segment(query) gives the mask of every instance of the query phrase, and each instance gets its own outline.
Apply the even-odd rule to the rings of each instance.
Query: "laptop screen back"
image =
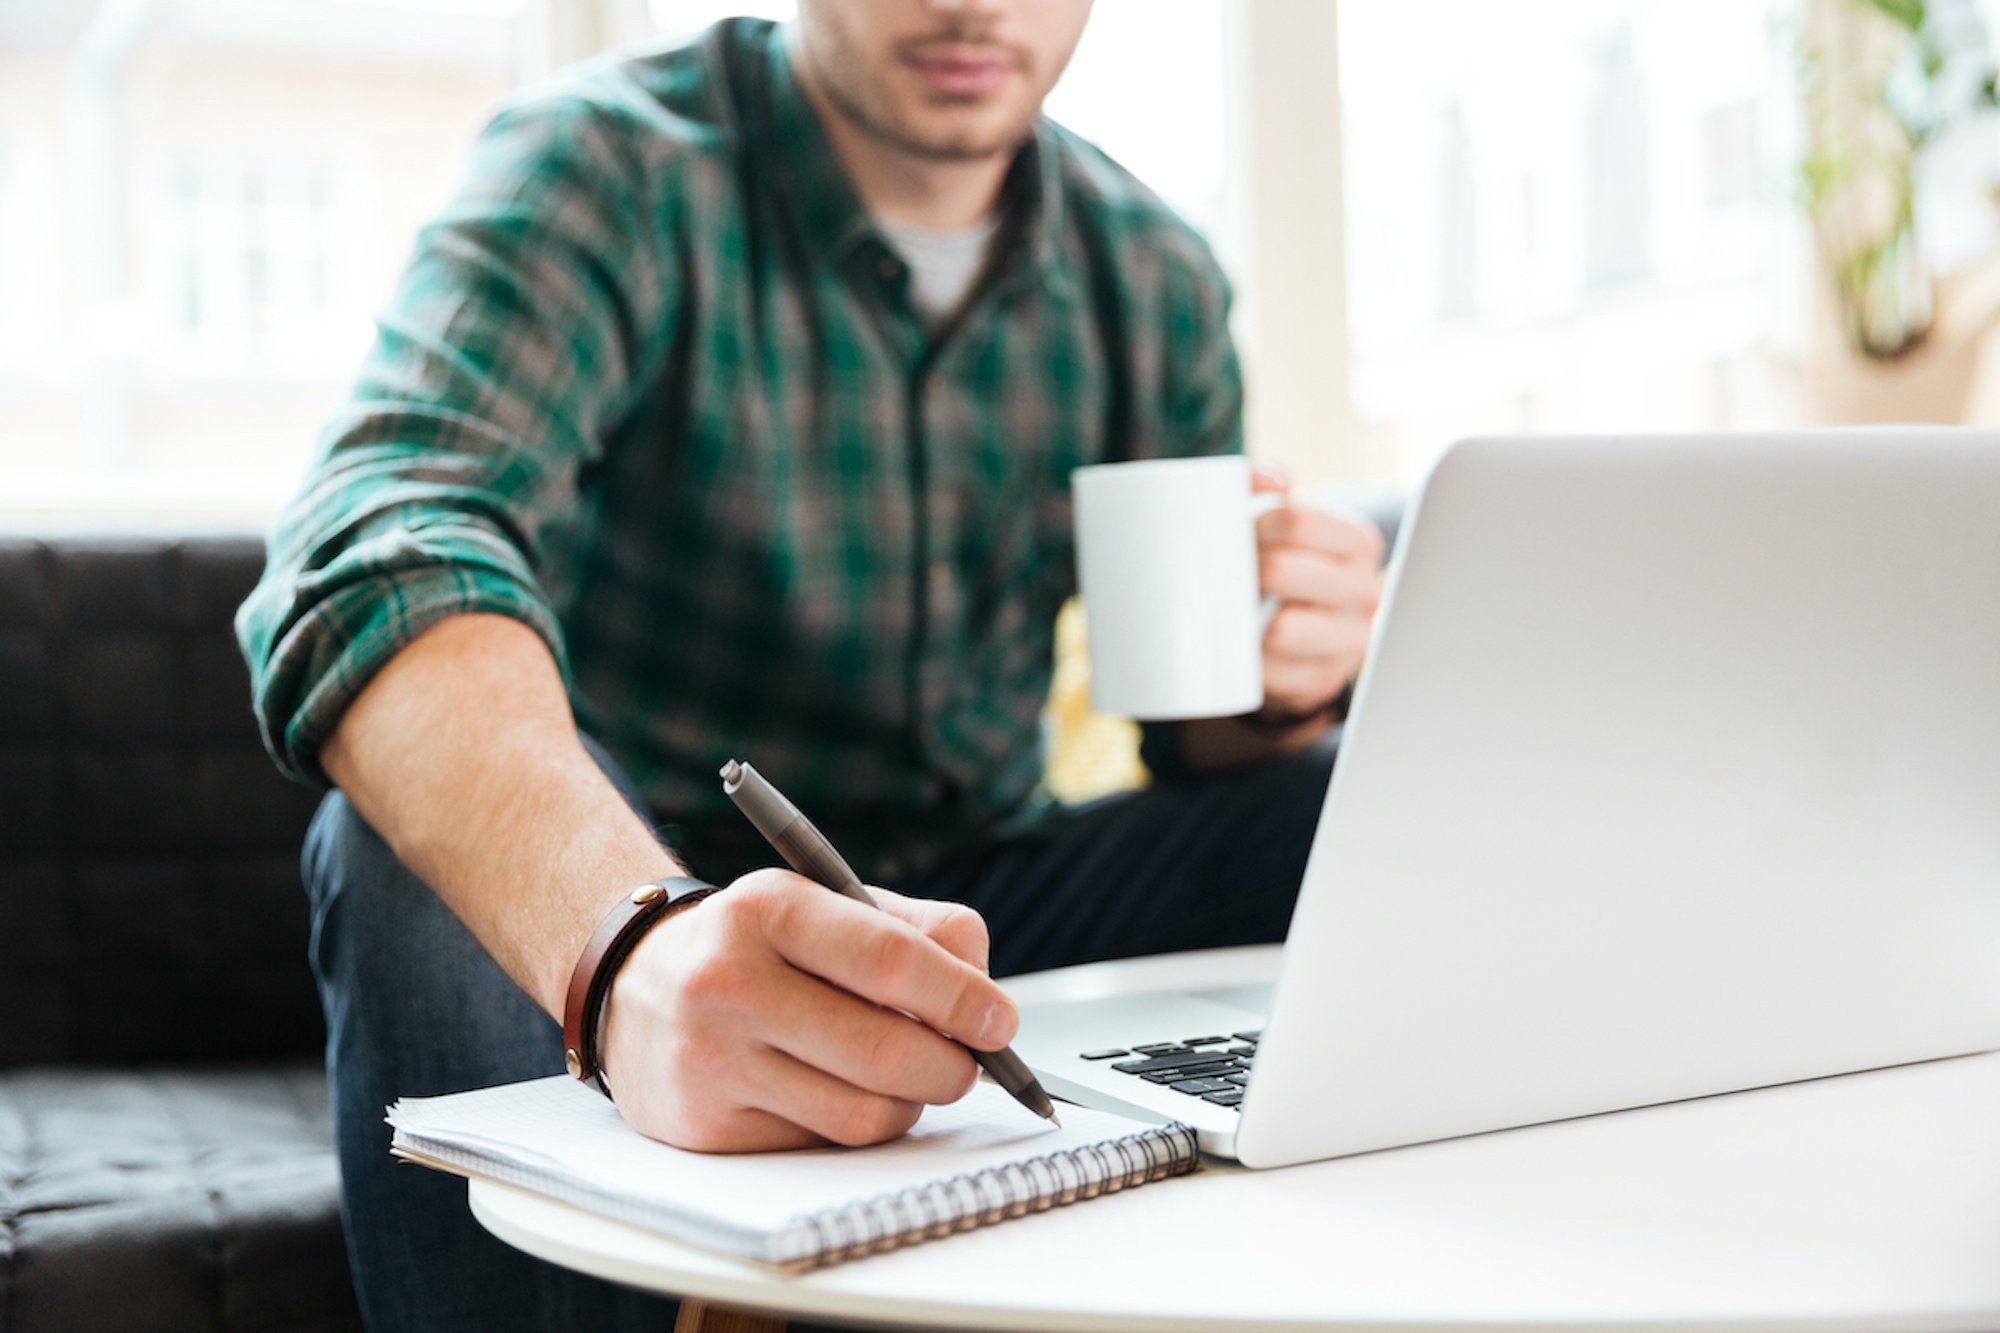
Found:
[[[1454,448],[1427,484],[1403,545],[1310,861],[1237,1147],[1246,1163],[1277,1164],[2000,1046],[2000,435],[1897,429],[1765,437],[1475,441]]]

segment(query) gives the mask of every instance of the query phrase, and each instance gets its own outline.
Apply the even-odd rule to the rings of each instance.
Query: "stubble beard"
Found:
[[[996,132],[973,137],[971,132],[940,129],[929,133],[900,114],[893,95],[876,92],[888,82],[872,83],[865,77],[850,81],[840,72],[865,70],[866,64],[839,30],[829,32],[827,59],[815,62],[819,87],[834,111],[861,133],[888,149],[922,160],[949,163],[972,163],[1012,154],[1028,136],[1040,112],[1040,97],[1024,115]],[[977,40],[978,34],[955,23],[940,37],[945,40]],[[1024,63],[1021,77],[1030,77]]]
[[[873,107],[832,80],[824,81],[826,96],[837,112],[869,138],[904,155],[935,162],[966,163],[988,160],[999,155],[1011,155],[1027,137],[1034,117],[1025,117],[999,133],[977,137],[946,130],[927,136],[919,129],[902,122],[890,109]]]

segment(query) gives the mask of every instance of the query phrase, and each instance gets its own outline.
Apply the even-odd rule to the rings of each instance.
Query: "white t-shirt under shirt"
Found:
[[[933,326],[940,325],[957,312],[971,292],[983,271],[989,246],[1001,221],[997,212],[968,229],[942,231],[905,226],[876,219],[874,224],[909,267],[911,275],[910,296],[917,309]]]

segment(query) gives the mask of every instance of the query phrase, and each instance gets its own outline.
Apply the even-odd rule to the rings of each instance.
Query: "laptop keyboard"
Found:
[[[1252,1070],[1262,1028],[1225,1035],[1205,1035],[1169,1042],[1079,1052],[1081,1059],[1099,1061],[1127,1057],[1109,1067],[1114,1070],[1227,1108],[1240,1105]]]

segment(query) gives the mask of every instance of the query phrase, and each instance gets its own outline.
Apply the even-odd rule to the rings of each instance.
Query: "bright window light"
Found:
[[[1785,0],[1546,0],[1515,6],[1476,0],[1349,0],[1343,4],[1342,65],[1353,397],[1370,469],[1413,482],[1452,439],[1475,433],[1713,429],[1782,424],[1790,414],[1783,358],[1798,340],[1804,256],[1787,173],[1795,134]]]

